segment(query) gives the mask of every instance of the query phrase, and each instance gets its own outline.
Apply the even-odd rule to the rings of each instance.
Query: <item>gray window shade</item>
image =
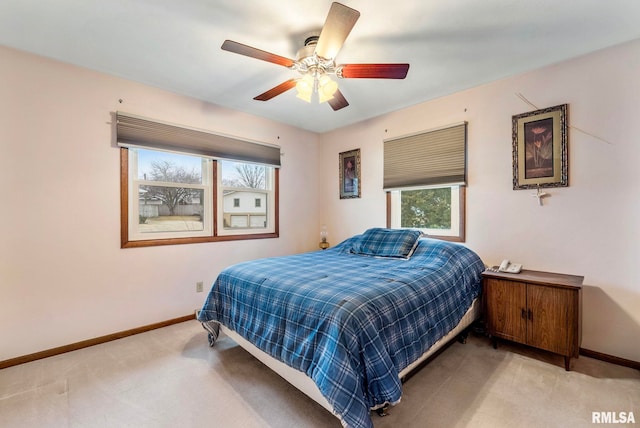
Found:
[[[134,147],[161,150],[195,155],[219,159],[225,159],[243,161],[280,167],[280,147],[246,141],[193,129],[157,122],[120,112],[116,112],[117,122],[117,141],[119,147]]]
[[[461,124],[445,128],[384,141],[384,190],[388,190],[433,185],[443,185],[466,184],[466,122]]]

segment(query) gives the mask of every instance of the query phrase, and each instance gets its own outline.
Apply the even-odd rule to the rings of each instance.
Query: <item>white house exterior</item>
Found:
[[[266,227],[267,217],[267,192],[251,191],[229,190],[224,192],[223,199],[223,214],[225,227],[238,228],[262,228]]]

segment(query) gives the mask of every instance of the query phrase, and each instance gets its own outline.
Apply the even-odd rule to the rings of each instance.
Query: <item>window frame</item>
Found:
[[[423,186],[410,189],[395,189],[393,191],[412,190],[416,190],[424,188],[447,188],[458,187],[458,218],[459,222],[458,227],[458,233],[455,235],[442,235],[427,233],[427,236],[431,238],[454,242],[465,242],[465,224],[466,202],[466,186],[456,184],[454,185],[430,186]],[[394,228],[395,225],[392,224],[393,212],[394,207],[392,190],[386,191],[386,228]]]
[[[121,216],[120,220],[121,226],[121,248],[131,248],[212,242],[239,240],[279,238],[279,168],[273,168],[273,194],[274,204],[273,209],[274,227],[272,232],[254,233],[228,234],[220,235],[218,229],[218,219],[220,215],[218,208],[218,163],[214,160],[212,164],[212,178],[211,188],[212,194],[208,196],[212,202],[212,214],[209,220],[213,223],[209,226],[212,234],[208,236],[183,237],[148,239],[130,239],[129,234],[129,148],[120,146],[120,194]]]

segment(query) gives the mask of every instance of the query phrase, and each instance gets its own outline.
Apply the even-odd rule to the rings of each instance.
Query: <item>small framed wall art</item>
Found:
[[[361,166],[360,153],[360,149],[355,149],[345,152],[339,153],[339,175],[340,199],[356,198],[360,198],[361,192],[360,170]]]
[[[568,187],[568,163],[567,104],[556,106],[512,116],[512,130],[513,146],[512,150],[513,162],[513,190],[552,187]]]

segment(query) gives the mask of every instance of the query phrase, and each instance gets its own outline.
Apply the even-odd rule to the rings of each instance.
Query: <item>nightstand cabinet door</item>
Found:
[[[521,343],[525,343],[527,339],[526,318],[526,284],[496,279],[485,279],[485,294],[486,312],[491,315],[487,317],[487,325],[488,331],[492,334],[501,338]]]
[[[527,344],[542,349],[563,355],[573,356],[574,352],[570,349],[568,340],[570,323],[568,317],[568,309],[571,305],[572,291],[553,287],[527,284],[527,302],[528,306],[527,319]]]

